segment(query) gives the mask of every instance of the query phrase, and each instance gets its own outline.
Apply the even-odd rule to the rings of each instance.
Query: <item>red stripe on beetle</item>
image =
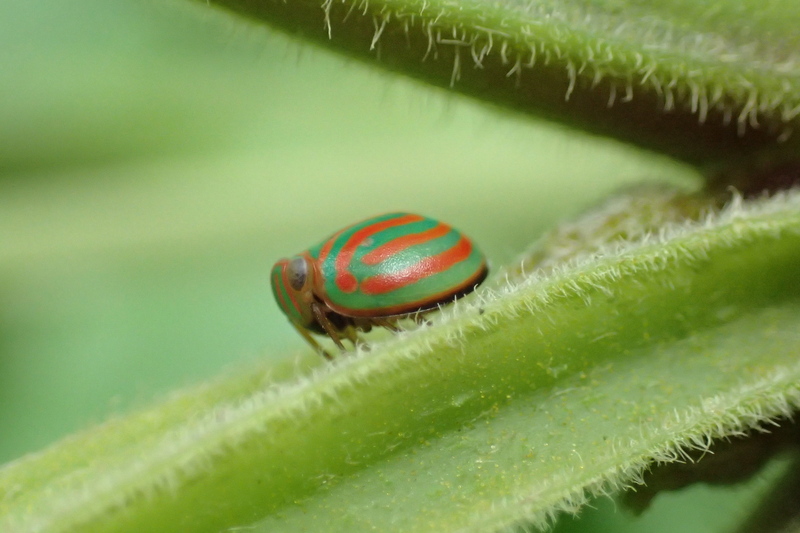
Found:
[[[272,275],[275,279],[274,278],[273,282],[275,286],[275,293],[277,297],[282,308],[287,309],[288,306],[283,294],[284,290],[283,286],[281,285],[282,281],[282,276],[277,273]]]
[[[414,265],[395,273],[378,275],[365,279],[361,285],[361,291],[366,294],[373,295],[385,294],[404,287],[428,277],[446,271],[457,263],[466,260],[472,252],[472,243],[462,235],[459,240],[454,246],[439,254],[424,258]]]
[[[321,248],[317,258],[320,263],[322,263],[326,260],[330,253],[333,246],[338,238],[347,228],[339,231],[329,238],[327,242]]]
[[[339,251],[335,259],[335,283],[338,289],[345,293],[350,293],[355,292],[358,287],[358,282],[354,275],[347,270],[358,246],[369,237],[386,229],[407,224],[413,222],[424,220],[422,216],[409,214],[373,224],[354,232]]]
[[[443,236],[450,232],[452,228],[445,224],[439,223],[433,228],[414,234],[405,235],[392,240],[369,252],[362,257],[362,262],[370,266],[379,264],[388,258],[412,246],[424,243]]]

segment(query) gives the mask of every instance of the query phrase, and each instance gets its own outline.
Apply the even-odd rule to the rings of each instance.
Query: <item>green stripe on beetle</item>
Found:
[[[410,213],[390,213],[371,218],[342,229],[308,250],[289,259],[282,259],[274,265],[271,276],[273,293],[280,307],[300,333],[324,356],[330,358],[307,332],[326,334],[343,350],[342,338],[359,343],[357,331],[369,331],[374,325],[396,329],[393,321],[431,310],[471,292],[484,280],[488,272],[485,257],[466,236],[448,225],[433,219]]]

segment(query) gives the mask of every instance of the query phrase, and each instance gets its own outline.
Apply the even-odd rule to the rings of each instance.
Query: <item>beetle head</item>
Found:
[[[273,266],[271,276],[271,284],[274,295],[281,309],[288,318],[297,324],[306,328],[312,327],[316,322],[311,309],[311,304],[314,300],[313,292],[315,272],[311,259],[305,255],[298,255],[287,259],[281,259]]]

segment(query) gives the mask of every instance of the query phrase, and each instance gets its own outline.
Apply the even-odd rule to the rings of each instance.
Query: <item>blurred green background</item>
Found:
[[[269,267],[278,257],[300,251],[345,224],[383,211],[410,210],[446,220],[474,238],[496,266],[511,261],[549,227],[626,184],[657,180],[692,188],[698,182],[691,171],[653,155],[511,114],[324,52],[199,3],[80,0],[0,3],[0,464],[39,449],[76,430],[148,402],[172,390],[266,358],[285,358],[305,348],[274,305],[268,283]],[[741,509],[735,491],[707,491],[723,517]],[[595,531],[621,527],[606,522],[614,504],[605,502],[580,526]],[[660,511],[647,516],[656,525],[669,511],[668,496]],[[678,497],[698,500],[697,488]],[[706,512],[709,500],[700,498],[699,512]]]

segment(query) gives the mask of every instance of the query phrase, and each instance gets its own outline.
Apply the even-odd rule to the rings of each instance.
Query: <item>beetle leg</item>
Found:
[[[305,328],[303,328],[292,321],[289,321],[292,325],[301,336],[322,356],[328,360],[333,360],[332,356],[324,350]]]
[[[346,350],[340,338],[339,333],[333,323],[328,319],[327,315],[318,303],[311,303],[311,309],[317,321],[327,334],[342,351]]]
[[[356,347],[366,345],[360,338],[356,329],[355,325],[348,325],[343,331],[344,336]]]
[[[395,333],[400,331],[400,328],[393,322],[384,318],[376,317],[371,319],[375,325],[391,330],[389,331],[395,332]]]

